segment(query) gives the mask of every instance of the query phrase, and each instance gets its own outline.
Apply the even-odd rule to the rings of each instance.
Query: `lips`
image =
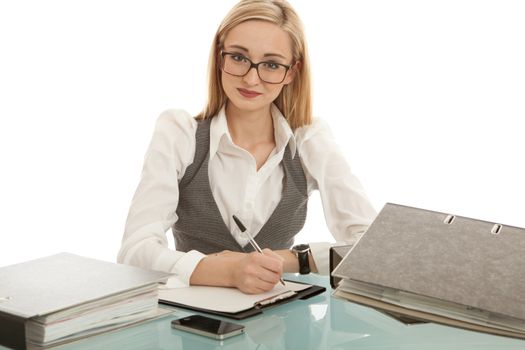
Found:
[[[262,94],[257,92],[241,88],[236,89],[238,90],[241,95],[247,98],[254,98]]]

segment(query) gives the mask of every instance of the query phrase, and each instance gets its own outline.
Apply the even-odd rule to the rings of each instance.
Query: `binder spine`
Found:
[[[0,344],[7,347],[18,350],[26,350],[25,318],[20,317],[4,312],[0,311]]]

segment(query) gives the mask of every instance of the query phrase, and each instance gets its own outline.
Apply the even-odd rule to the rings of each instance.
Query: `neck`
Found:
[[[269,141],[274,142],[274,136],[273,119],[270,110],[270,106],[262,110],[250,111],[241,111],[230,103],[228,103],[226,107],[226,115],[228,123],[228,128],[234,142],[239,145],[249,143],[257,143],[263,141]]]

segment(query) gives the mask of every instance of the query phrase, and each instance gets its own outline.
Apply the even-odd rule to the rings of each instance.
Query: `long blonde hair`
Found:
[[[203,111],[198,115],[197,119],[206,119],[215,116],[228,99],[222,88],[221,81],[221,72],[218,65],[220,51],[223,47],[226,36],[233,27],[248,20],[261,20],[276,24],[282,29],[289,34],[292,42],[292,48],[293,62],[300,62],[296,66],[296,75],[292,82],[284,86],[281,92],[274,102],[281,112],[286,118],[292,130],[311,123],[312,119],[310,66],[302,22],[295,11],[286,0],[242,0],[230,10],[219,27],[214,38],[209,58],[208,85],[208,96],[207,103]]]

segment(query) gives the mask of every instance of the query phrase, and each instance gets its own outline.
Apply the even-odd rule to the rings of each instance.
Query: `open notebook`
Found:
[[[297,299],[305,299],[321,293],[326,290],[324,287],[313,285],[289,281],[285,281],[285,286],[277,284],[274,289],[268,292],[260,294],[246,294],[235,288],[196,286],[173,288],[160,287],[159,292],[159,302],[170,305],[223,316],[238,319],[242,319],[262,313],[262,309]]]

